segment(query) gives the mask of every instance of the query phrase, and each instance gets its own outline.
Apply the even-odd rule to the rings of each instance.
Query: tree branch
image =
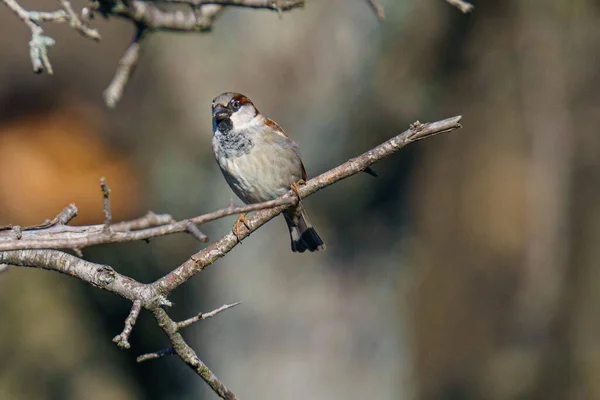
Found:
[[[433,123],[422,124],[417,121],[406,131],[355,158],[308,181],[305,185],[299,186],[299,195],[304,198],[334,183],[365,170],[366,168],[396,152],[408,144],[428,137],[447,132],[460,128],[461,115]],[[213,244],[193,255],[183,264],[153,284],[159,293],[169,293],[233,249],[241,240],[248,236],[254,231],[298,201],[296,193],[292,190],[278,199],[282,205],[261,211],[245,220],[249,228],[241,227],[238,231],[238,237],[232,231]]]
[[[209,385],[222,399],[230,400],[234,400],[237,398],[199,358],[192,348],[186,342],[178,331],[176,322],[174,322],[162,308],[158,307],[153,310],[153,314],[158,324],[168,337],[172,344],[176,354]]]
[[[46,12],[28,11],[19,5],[16,0],[0,0],[10,9],[31,29],[31,39],[29,43],[30,49],[30,56],[35,74],[45,71],[49,74],[53,74],[53,69],[48,57],[48,49],[54,45],[55,41],[50,37],[45,35],[43,30],[39,23],[42,22],[51,22],[58,23],[69,22],[70,26],[84,36],[96,40],[100,40],[101,36],[97,31],[86,26],[78,17],[75,13],[69,0],[58,0],[63,8],[53,12]]]
[[[10,264],[15,266],[40,268],[60,272],[80,279],[98,288],[112,292],[133,302],[132,310],[126,320],[123,332],[115,337],[114,341],[121,347],[129,348],[128,337],[142,308],[151,311],[160,327],[164,331],[172,345],[172,350],[168,349],[138,357],[138,361],[155,358],[174,352],[191,368],[223,399],[235,399],[235,395],[221,383],[184,340],[178,330],[202,319],[212,316],[239,303],[224,306],[209,313],[203,314],[178,323],[173,321],[162,307],[172,305],[167,298],[171,292],[205,268],[224,256],[244,238],[299,200],[341,180],[363,171],[376,162],[391,155],[412,142],[460,128],[460,115],[449,119],[427,124],[413,123],[409,129],[378,146],[308,181],[298,189],[298,196],[294,190],[272,201],[241,207],[230,206],[212,213],[178,222],[173,222],[170,216],[151,213],[138,220],[113,224],[108,233],[103,230],[104,225],[73,227],[58,223],[21,231],[21,239],[14,239],[14,228],[0,232],[0,267]],[[119,273],[109,266],[89,262],[52,248],[81,248],[91,244],[112,243],[133,239],[138,233],[143,232],[142,237],[158,236],[170,233],[188,231],[190,223],[198,224],[236,213],[245,212],[251,210],[262,210],[247,219],[247,228],[241,227],[237,236],[230,232],[214,243],[193,255],[186,262],[153,283],[145,284]],[[74,207],[69,206],[69,212],[63,212],[56,217],[57,221],[67,221],[72,217]],[[34,249],[26,246],[41,246],[47,250]],[[166,223],[166,225],[152,227],[155,223]],[[139,231],[128,231],[139,227]]]
[[[103,176],[100,180],[101,189],[103,197],[103,206],[104,222],[104,226],[103,231],[110,234],[110,225],[112,220],[112,216],[110,210],[110,190],[106,184],[105,178]]]
[[[155,359],[163,357],[168,355],[172,355],[176,354],[174,348],[170,347],[168,348],[151,353],[148,353],[137,357],[136,362],[140,363],[146,361]]]
[[[128,342],[129,336],[136,322],[138,317],[141,310],[141,302],[138,298],[138,300],[134,300],[129,316],[125,319],[125,325],[123,331],[118,335],[113,338],[113,342],[117,344],[118,347],[125,349],[130,349],[130,343]]]
[[[195,323],[205,319],[210,318],[221,312],[238,305],[242,303],[242,301],[231,304],[226,304],[210,312],[206,313],[200,313],[193,317],[177,323],[177,329],[179,330],[189,326]]]
[[[39,73],[45,71],[49,74],[53,74],[53,69],[48,56],[48,51],[55,43],[54,39],[45,35],[40,23],[48,22],[57,23],[69,22],[70,27],[85,37],[95,40],[100,40],[101,36],[96,29],[88,27],[82,18],[86,21],[91,20],[96,11],[106,18],[114,16],[132,21],[136,29],[135,36],[120,60],[114,76],[109,86],[104,92],[105,103],[112,108],[119,102],[140,58],[141,42],[148,32],[160,31],[208,32],[218,14],[227,6],[272,10],[280,12],[304,6],[304,0],[159,0],[155,1],[137,0],[91,0],[91,6],[81,9],[81,19],[75,11],[70,0],[57,0],[62,8],[52,12],[27,11],[15,0],[0,0],[31,29],[30,54],[34,72]],[[155,3],[162,3],[186,6],[186,9],[164,10],[158,7]]]
[[[135,69],[138,63],[141,51],[141,43],[145,35],[146,29],[138,26],[134,37],[124,54],[120,60],[115,74],[109,86],[104,92],[104,97],[107,107],[114,108],[122,96],[124,89]]]
[[[366,0],[368,4],[371,8],[379,21],[384,21],[385,19],[385,13],[383,7],[379,6],[376,2],[375,0]]]
[[[448,3],[458,8],[461,12],[466,14],[467,13],[471,11],[474,7],[473,5],[468,2],[464,0],[446,0]]]

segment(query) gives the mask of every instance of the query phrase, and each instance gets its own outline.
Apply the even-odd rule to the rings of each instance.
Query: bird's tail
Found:
[[[303,252],[307,250],[312,252],[317,251],[324,250],[325,246],[323,242],[312,225],[302,205],[300,203],[295,210],[293,209],[284,214],[289,229],[291,240],[291,247],[293,252]]]

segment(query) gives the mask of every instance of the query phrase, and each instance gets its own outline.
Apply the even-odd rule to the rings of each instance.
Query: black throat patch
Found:
[[[234,133],[232,130],[233,126],[231,120],[228,118],[218,123],[215,137],[220,148],[226,158],[233,158],[242,156],[248,154],[254,145],[249,131],[242,131]]]

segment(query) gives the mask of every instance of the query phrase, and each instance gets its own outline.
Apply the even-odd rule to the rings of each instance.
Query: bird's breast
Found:
[[[228,183],[239,198],[246,203],[252,203],[270,200],[278,197],[287,191],[292,183],[299,181],[302,177],[302,164],[296,146],[291,142],[287,144],[282,144],[275,141],[267,140],[256,134],[252,139],[248,138],[247,146],[243,146],[241,140],[234,144],[228,140],[224,140],[215,134],[213,141],[213,149],[218,163]]]

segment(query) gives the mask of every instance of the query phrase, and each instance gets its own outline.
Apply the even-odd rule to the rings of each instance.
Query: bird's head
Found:
[[[252,125],[260,114],[250,99],[242,94],[231,92],[227,92],[221,94],[214,99],[212,103],[213,131],[219,130],[224,133],[234,130],[236,131],[247,128]]]

